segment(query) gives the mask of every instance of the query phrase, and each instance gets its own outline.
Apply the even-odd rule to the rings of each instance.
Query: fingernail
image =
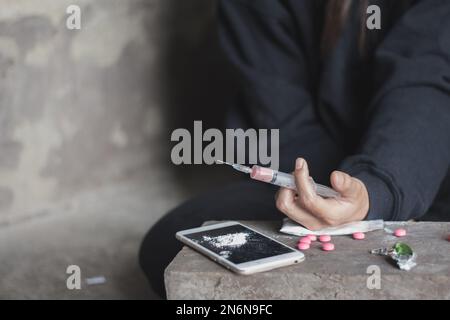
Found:
[[[302,158],[298,158],[296,161],[295,165],[296,167],[296,169],[302,169],[304,164],[304,160]]]
[[[343,182],[343,177],[342,173],[337,173],[335,176],[335,183],[339,186],[341,186]]]

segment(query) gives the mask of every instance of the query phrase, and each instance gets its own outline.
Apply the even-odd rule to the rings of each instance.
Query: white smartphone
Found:
[[[304,254],[247,226],[234,221],[230,221],[177,232],[176,238],[187,245],[195,249],[227,268],[237,273],[246,275],[269,270],[298,263],[304,260]]]

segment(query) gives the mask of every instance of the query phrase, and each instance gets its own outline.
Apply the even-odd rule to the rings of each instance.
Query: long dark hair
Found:
[[[358,46],[361,54],[366,54],[367,46],[366,10],[371,1],[367,0],[328,0],[325,9],[325,15],[321,46],[322,54],[324,55],[333,49],[338,41],[352,8],[356,2],[360,20],[359,25],[358,42]],[[414,1],[412,0],[388,0],[385,4],[389,6],[398,6],[398,13],[401,13],[411,6]]]

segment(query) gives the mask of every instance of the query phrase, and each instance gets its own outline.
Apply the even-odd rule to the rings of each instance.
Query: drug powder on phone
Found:
[[[249,234],[244,232],[240,232],[240,233],[229,234],[217,236],[218,237],[203,236],[203,240],[208,242],[217,248],[232,247],[239,247],[246,243],[247,243],[247,239],[249,235]]]

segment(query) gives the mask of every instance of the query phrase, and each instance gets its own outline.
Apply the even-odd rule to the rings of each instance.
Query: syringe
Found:
[[[260,181],[283,187],[285,187],[293,190],[297,190],[294,177],[293,175],[282,172],[277,171],[272,169],[255,165],[251,167],[246,166],[238,164],[229,163],[221,160],[216,160],[216,163],[228,165],[232,167],[236,170],[249,174],[251,178]],[[312,178],[310,178],[311,183],[315,190],[317,194],[323,197],[330,198],[334,197],[338,197],[341,195],[334,190],[328,187],[314,182]]]

